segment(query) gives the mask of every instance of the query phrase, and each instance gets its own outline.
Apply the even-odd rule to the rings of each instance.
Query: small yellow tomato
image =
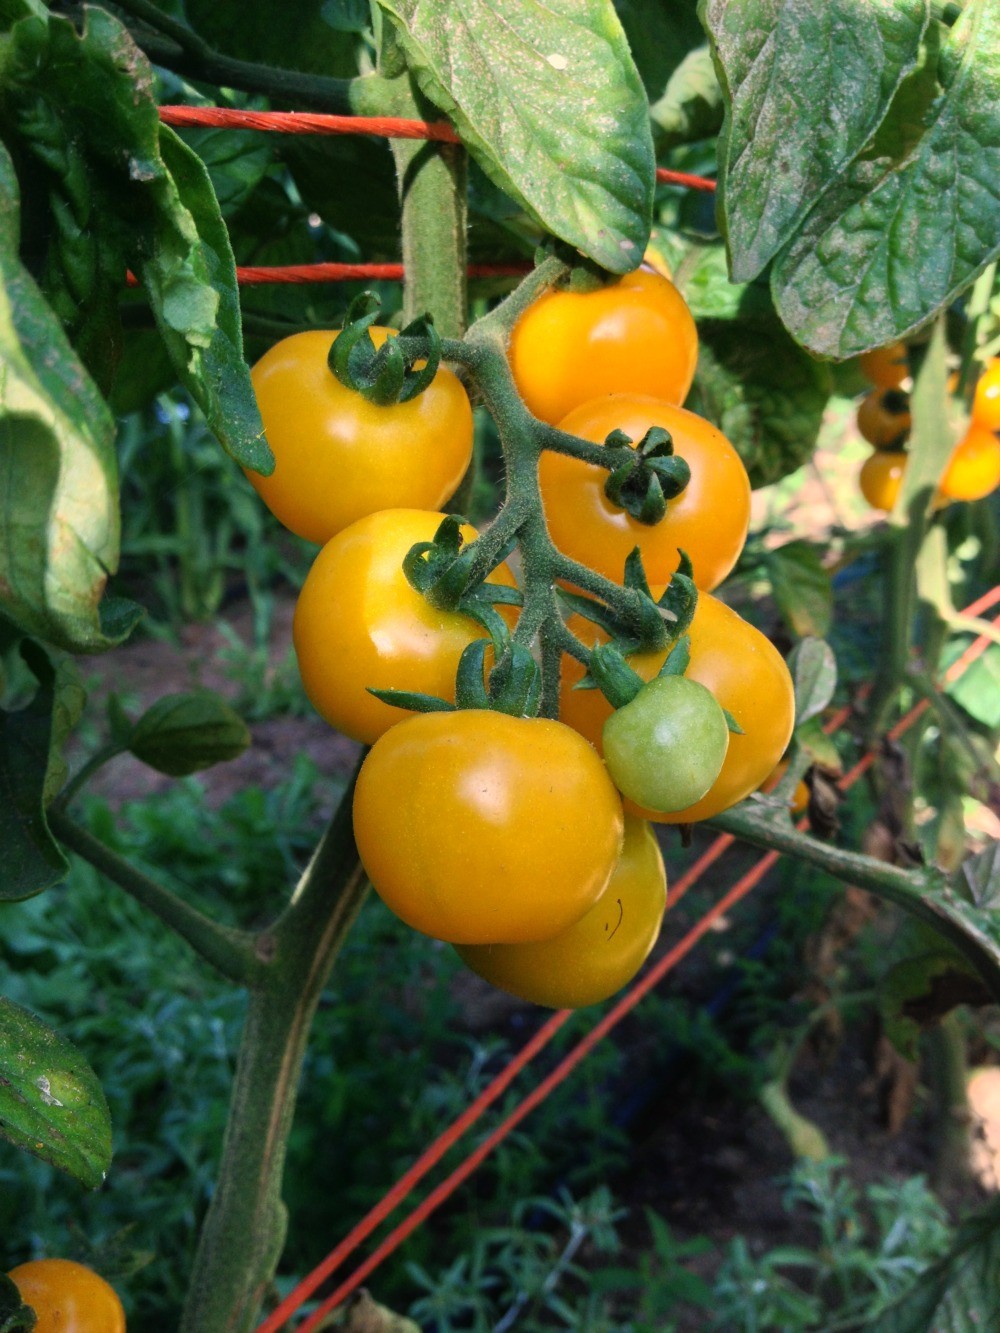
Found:
[[[863,463],[859,476],[859,487],[864,497],[872,507],[887,512],[894,508],[904,477],[908,455],[902,450],[877,450]]]
[[[858,406],[857,421],[859,433],[871,444],[880,449],[899,449],[908,435],[912,424],[908,395],[897,389],[878,389],[867,395]]]
[[[471,406],[460,380],[442,365],[427,388],[407,402],[384,406],[368,402],[360,393],[341,384],[327,365],[328,352],[338,333],[320,330],[295,334],[272,347],[253,368],[251,376],[266,435],[275,458],[275,469],[268,478],[249,470],[246,474],[266,505],[286,527],[301,537],[321,544],[358,519],[382,509],[405,507],[436,509],[455,491],[471,459],[473,424]],[[379,347],[394,331],[373,327],[372,340]]]
[[[909,376],[909,370],[906,346],[901,342],[894,342],[883,347],[874,349],[860,356],[858,364],[860,371],[876,388],[883,389],[899,388]]]
[[[624,393],[648,395],[676,404],[682,403],[692,383],[698,355],[697,330],[686,303],[672,282],[660,274],[639,269],[604,287],[588,292],[548,291],[521,315],[511,335],[509,354],[514,380],[529,410],[540,419],[554,425],[580,404],[605,395]]]
[[[359,773],[354,799],[354,829],[359,855],[376,892],[400,919],[425,934],[456,944],[517,943],[550,938],[565,931],[592,908],[606,888],[621,851],[624,821],[620,799],[595,749],[576,732],[558,722],[475,709],[414,715],[384,733],[369,752]]]
[[[410,713],[373,696],[367,687],[431,694],[453,701],[458,661],[466,646],[487,633],[477,622],[455,611],[439,610],[409,584],[401,566],[412,545],[431,540],[444,517],[442,513],[392,508],[368,516],[347,527],[323,547],[310,570],[297,601],[293,623],[293,641],[305,690],[314,707],[331,725],[355,740],[370,743]],[[487,582],[513,586],[514,580],[505,564],[490,573]],[[462,535],[467,542],[478,536],[474,528],[463,524]]]
[[[1000,485],[1000,441],[994,433],[974,420],[966,434],[955,447],[939,483],[939,495],[948,501],[972,501],[984,498]]]
[[[457,946],[457,951],[468,967],[498,988],[533,1003],[554,1008],[577,1008],[601,1002],[625,986],[638,972],[659,936],[666,900],[666,875],[657,840],[648,822],[627,815],[622,853],[605,891],[591,909],[569,929],[551,939],[532,943]]]
[[[34,1310],[37,1318],[35,1333],[125,1333],[126,1325],[123,1307],[115,1290],[98,1274],[84,1265],[65,1259],[51,1258],[27,1262],[11,1270],[8,1275],[17,1287],[24,1302]]]

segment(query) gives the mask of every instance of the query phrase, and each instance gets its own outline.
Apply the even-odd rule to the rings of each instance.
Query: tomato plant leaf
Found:
[[[962,958],[953,951],[937,949],[912,955],[891,966],[878,982],[878,1001],[883,1031],[896,1048],[907,1060],[919,1060],[919,1041],[922,1031],[931,1026],[960,1004],[988,1004],[993,999],[982,981]]]
[[[983,655],[977,659],[954,681],[949,683],[946,688],[947,695],[961,706],[969,715],[991,730],[1000,726],[1000,649],[992,643]]]
[[[964,862],[959,871],[960,881],[977,906],[994,910],[1000,907],[1000,843],[994,841],[990,846]]]
[[[378,0],[382,9],[397,21],[404,50],[424,94],[451,119],[470,152],[490,179],[523,205],[552,233],[613,273],[629,272],[639,264],[649,235],[654,183],[654,159],[646,99],[621,26],[609,0],[552,0],[543,7],[530,0],[507,0],[499,22],[496,8],[482,0]]]
[[[5,38],[0,126],[16,140],[35,208],[51,225],[34,227],[28,240],[34,248],[53,230],[56,240],[38,260],[45,290],[74,338],[80,337],[89,363],[96,362],[104,383],[116,357],[95,352],[120,335],[117,308],[127,263],[141,279],[174,368],[204,412],[220,441],[240,462],[266,473],[274,464],[265,442],[243,353],[233,253],[205,167],[159,119],[152,69],[121,23],[101,8],[87,7],[80,32],[67,19],[46,12],[17,21]],[[95,311],[96,331],[81,328],[73,313],[80,302]]]
[[[273,159],[272,135],[229,129],[193,129],[184,130],[182,138],[206,166],[222,216],[228,219],[240,209],[263,178]]]
[[[943,320],[937,320],[925,354],[916,374],[910,404],[912,421],[906,467],[891,520],[897,527],[910,528],[912,515],[929,511],[938,481],[952,451],[955,438],[949,422],[947,384],[947,345]],[[918,588],[923,581],[918,574]]]
[[[692,241],[675,231],[654,228],[652,244],[659,251],[671,270],[672,279],[680,291],[699,325],[706,320],[769,318],[775,322],[774,308],[768,284],[762,280],[749,283],[733,283],[729,277],[725,247],[719,242]]]
[[[788,662],[794,685],[796,726],[800,726],[821,713],[831,701],[837,680],[836,662],[832,649],[822,638],[809,636],[802,639],[792,650]]]
[[[842,760],[832,738],[823,729],[818,717],[814,715],[803,723],[797,722],[794,739],[796,744],[808,754],[812,763],[834,774],[840,774],[843,770]]]
[[[0,508],[0,606],[23,630],[71,651],[98,651],[125,637],[108,633],[100,622],[99,603],[108,576],[117,567],[119,548],[117,477],[113,420],[96,387],[70,346],[60,324],[18,258],[19,197],[10,157],[0,144],[0,458],[5,479]]]
[[[954,300],[1000,250],[1000,6],[997,0],[970,0],[943,42],[935,67],[941,87],[916,121],[909,106],[902,107],[892,133],[882,134],[818,200],[772,270],[772,289],[780,317],[798,340],[820,354],[843,358],[906,335]]]
[[[813,454],[831,388],[830,369],[807,354],[783,331],[776,319],[709,320],[699,326],[700,347],[696,379],[686,406],[716,424],[740,452],[754,488],[771,484],[797,469]]]
[[[135,724],[129,737],[128,748],[134,756],[159,772],[176,777],[184,776],[236,758],[250,745],[251,737],[247,724],[221,699],[207,690],[166,696],[152,705]]]
[[[205,165],[171,129],[159,126],[159,150],[164,167],[159,225],[152,255],[137,261],[137,268],[175,369],[205,414],[209,425],[226,450],[242,465],[268,476],[273,469],[273,457],[266,443],[243,352],[240,308],[233,253]]]
[[[40,686],[27,706],[12,712],[0,711],[0,844],[3,848],[4,874],[0,881],[0,901],[19,900],[33,895],[61,881],[69,869],[66,859],[49,831],[44,808],[66,776],[59,753],[61,743],[79,715],[80,697],[59,699],[57,673],[43,651],[27,641],[21,650]]]
[[[74,1177],[90,1189],[101,1185],[111,1160],[111,1122],[107,1104],[98,1079],[79,1051],[32,1013],[0,997],[0,1133],[11,1142]]]
[[[720,130],[724,112],[722,95],[709,46],[700,46],[689,52],[670,77],[662,94],[650,108],[657,148],[662,151],[674,146],[712,136]]]
[[[830,575],[823,567],[819,550],[807,540],[795,540],[765,553],[765,566],[780,613],[791,630],[798,636],[812,636],[821,640],[830,630],[833,610],[833,596]]]
[[[808,9],[790,0],[762,0],[749,6],[741,0],[705,0],[702,10],[726,99],[726,117],[719,143],[719,213],[729,246],[734,281],[753,279],[794,235],[817,198],[848,165],[880,125],[901,82],[915,68],[928,18],[927,0],[879,0],[860,6],[853,0],[830,0]]]
[[[996,1293],[1000,1286],[1000,1204],[995,1203],[962,1223],[954,1246],[946,1256],[923,1272],[906,1293],[881,1314],[869,1317],[865,1326],[869,1333],[929,1333],[944,1328],[951,1333],[975,1333],[988,1327],[996,1312]]]

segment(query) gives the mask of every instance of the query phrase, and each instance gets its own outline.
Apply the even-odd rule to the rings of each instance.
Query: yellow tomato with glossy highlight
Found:
[[[88,1267],[70,1260],[51,1258],[26,1262],[7,1273],[19,1290],[22,1300],[34,1310],[37,1318],[35,1333],[125,1333],[126,1325],[123,1307],[115,1290],[98,1274]]]
[[[293,641],[305,690],[314,707],[332,726],[352,738],[369,744],[410,713],[373,696],[367,687],[417,692],[454,700],[456,671],[463,650],[487,633],[477,622],[459,612],[438,609],[408,583],[403,570],[404,557],[414,544],[431,540],[445,516],[438,512],[391,508],[368,516],[347,527],[323,547],[308,574],[295,607]],[[490,573],[486,582],[514,586],[514,578],[505,564]],[[466,523],[461,530],[466,543],[476,539],[477,531]]]
[[[584,403],[559,423],[560,429],[594,443],[603,443],[610,433],[620,429],[636,445],[653,426],[669,431],[675,453],[689,464],[691,479],[680,494],[666,503],[666,515],[657,523],[644,525],[605,495],[608,470],[555,451],[541,454],[539,477],[546,520],[554,544],[565,554],[618,582],[623,581],[625,561],[634,547],[639,546],[650,584],[665,584],[679,565],[679,548],[691,558],[696,586],[712,590],[730,573],[745,543],[750,519],[751,490],[747,472],[736,450],[719,430],[695,414],[660,400],[633,394],[620,394]]]
[[[658,938],[665,908],[667,883],[662,856],[653,830],[646,821],[626,815],[623,850],[609,882],[596,904],[568,930],[548,940],[520,944],[460,945],[456,950],[468,967],[496,987],[533,1003],[554,1008],[577,1008],[601,1002],[623,988],[638,972]]]
[[[863,463],[859,476],[859,487],[864,497],[872,507],[887,512],[894,508],[904,477],[908,456],[903,450],[877,450]]]
[[[390,909],[406,923],[427,935],[458,944],[517,943],[551,938],[568,929],[596,904],[613,874],[622,847],[623,815],[619,797],[595,749],[571,728],[547,719],[525,719],[483,709],[417,714],[387,731],[373,746],[360,770],[354,797],[354,830],[360,858],[375,890]]]
[[[581,403],[603,395],[631,393],[650,395],[678,405],[684,401],[693,380],[698,354],[697,329],[686,303],[672,282],[660,274],[639,269],[608,285],[588,292],[552,290],[539,297],[521,316],[513,330],[508,354],[516,385],[530,411],[540,419],[554,425]]]
[[[274,472],[266,477],[248,469],[246,474],[265,504],[289,530],[321,545],[351,523],[378,510],[402,507],[436,509],[456,490],[472,457],[473,414],[465,389],[452,371],[441,365],[429,386],[412,400],[387,406],[376,405],[338,381],[326,359],[338,332],[319,330],[295,334],[274,345],[253,367],[251,377],[266,435],[275,458]],[[377,327],[370,330],[374,344],[379,347],[394,331]]]
[[[974,419],[966,434],[955,447],[939,483],[939,496],[951,501],[972,501],[984,498],[1000,485],[1000,441],[992,431],[977,423]]]

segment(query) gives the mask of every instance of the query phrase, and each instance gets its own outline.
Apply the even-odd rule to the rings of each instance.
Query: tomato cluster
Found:
[[[115,1290],[92,1269],[70,1260],[51,1258],[26,1262],[10,1271],[8,1276],[18,1288],[22,1301],[34,1310],[36,1316],[35,1333],[125,1333],[126,1325],[123,1307]]]
[[[858,482],[863,495],[872,507],[889,513],[895,506],[906,470],[907,456],[905,447],[911,427],[908,393],[904,389],[909,372],[905,345],[896,343],[861,356],[858,366],[874,386],[859,405],[857,416],[858,431],[875,449],[862,466]],[[1000,358],[992,359],[977,383],[968,430],[953,450],[938,484],[936,503],[939,507],[954,501],[972,501],[986,497],[1000,484]]]
[[[514,706],[493,684],[520,652],[537,675],[529,653],[508,646],[519,616],[515,578],[499,552],[469,603],[424,579],[450,549],[456,562],[478,534],[439,511],[468,463],[472,416],[463,386],[442,367],[418,395],[403,403],[369,401],[331,372],[333,333],[298,335],[273,348],[252,372],[276,466],[272,478],[251,478],[264,499],[291,530],[323,543],[297,601],[292,635],[306,692],[321,715],[344,734],[372,746],[359,772],[354,799],[354,831],[361,860],[377,893],[405,923],[456,948],[468,966],[502,988],[540,1004],[576,1006],[605,999],[633,976],[656,940],[665,905],[667,877],[648,819],[685,823],[719,812],[759,787],[786,748],[793,721],[792,685],[781,657],[763,636],[710,594],[738,559],[749,524],[750,486],[741,460],[720,431],[682,407],[697,360],[697,336],[687,305],[669,280],[641,271],[592,291],[548,291],[520,316],[507,352],[515,384],[530,414],[563,434],[539,455],[538,494],[553,553],[621,585],[636,548],[649,583],[662,589],[677,575],[698,599],[687,635],[659,653],[631,653],[616,660],[635,686],[616,709],[599,690],[573,690],[586,670],[581,659],[564,657],[559,721],[536,717],[537,693]],[[566,621],[584,656],[618,650],[596,623],[575,614]],[[372,330],[376,349],[391,335]]]

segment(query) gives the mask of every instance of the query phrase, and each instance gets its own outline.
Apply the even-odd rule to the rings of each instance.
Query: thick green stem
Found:
[[[897,905],[932,926],[961,952],[975,969],[993,996],[1000,1000],[1000,947],[985,920],[989,914],[967,902],[952,888],[944,872],[933,868],[907,870],[820,841],[797,831],[787,816],[777,818],[766,804],[750,800],[706,821],[709,826],[730,834],[761,849],[789,854],[848,884],[860,887]]]
[[[404,324],[430,312],[442,337],[459,338],[465,330],[467,314],[467,155],[462,145],[398,139],[392,141],[401,208],[402,258],[406,277],[403,312]],[[440,114],[420,96],[412,82],[404,76],[394,81],[394,115],[433,120]]]
[[[48,822],[55,837],[68,848],[90,864],[151,911],[178,934],[203,958],[229,979],[239,984],[248,984],[256,974],[258,963],[253,947],[252,937],[243,932],[220,925],[139,870],[66,815],[62,808],[53,805],[48,812]]]
[[[972,1174],[971,1151],[971,1115],[967,1093],[968,1071],[965,1036],[959,1015],[953,1011],[927,1033],[928,1076],[934,1095],[937,1129],[933,1182],[936,1188],[947,1194],[956,1193],[968,1182]]]
[[[312,109],[336,114],[387,115],[387,83],[375,74],[351,79],[342,79],[307,74],[233,58],[215,50],[188,25],[172,17],[151,0],[116,0],[116,8],[148,24],[151,30],[133,34],[134,39],[151,61],[184,75],[227,87],[265,95],[278,101],[290,103],[295,109]]]
[[[367,887],[353,842],[349,790],[319,845],[286,912],[273,927],[256,936],[255,947],[259,968],[250,999],[223,1145],[219,1178],[200,1236],[180,1333],[245,1333],[253,1327],[279,1259],[285,1238],[286,1216],[281,1191],[284,1163],[310,1025],[336,956],[362,904]]]
[[[916,567],[928,530],[928,517],[935,489],[952,447],[951,429],[946,410],[946,343],[943,323],[939,319],[916,377],[912,399],[912,430],[909,456],[900,494],[887,527],[888,557],[883,587],[882,638],[867,718],[869,739],[881,734],[906,678],[913,636],[915,611],[917,602]]]

